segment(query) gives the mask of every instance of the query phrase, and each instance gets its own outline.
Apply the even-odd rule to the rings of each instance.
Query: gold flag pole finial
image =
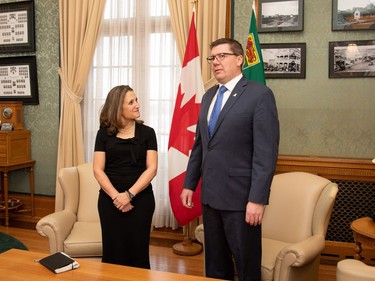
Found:
[[[198,22],[198,4],[199,0],[194,0],[196,1],[191,1],[191,3],[193,7],[193,11],[195,11],[195,25],[197,30]]]

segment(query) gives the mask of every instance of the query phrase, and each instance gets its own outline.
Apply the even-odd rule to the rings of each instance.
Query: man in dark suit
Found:
[[[244,53],[241,45],[238,41],[228,38],[222,38],[211,43],[211,55],[207,59],[211,66],[212,71],[219,84],[208,90],[203,96],[200,114],[197,125],[195,142],[189,160],[183,189],[181,195],[182,204],[189,209],[192,205],[192,196],[201,177],[202,181],[201,199],[203,220],[205,235],[205,245],[206,277],[234,280],[234,259],[240,281],[255,280],[261,280],[261,225],[265,205],[268,204],[270,189],[277,161],[279,138],[279,126],[278,117],[274,95],[270,89],[264,85],[247,80],[242,74],[242,66],[244,59]],[[216,100],[221,100],[220,111],[216,113]],[[217,121],[212,120],[214,115],[218,115]],[[224,85],[223,91],[218,90]]]

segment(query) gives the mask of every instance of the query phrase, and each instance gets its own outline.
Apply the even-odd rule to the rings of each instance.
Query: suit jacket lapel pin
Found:
[[[236,97],[237,95],[237,93],[235,93],[234,92],[233,97]]]

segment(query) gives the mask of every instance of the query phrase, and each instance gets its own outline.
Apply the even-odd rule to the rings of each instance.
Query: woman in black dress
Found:
[[[156,175],[158,158],[156,136],[154,130],[136,119],[140,117],[138,100],[133,90],[128,86],[121,85],[115,87],[109,92],[100,114],[100,128],[97,133],[93,163],[95,176],[101,187],[99,194],[98,207],[102,232],[103,255],[102,262],[145,268],[150,269],[149,252],[149,243],[152,217],[155,207],[155,202],[151,182]]]

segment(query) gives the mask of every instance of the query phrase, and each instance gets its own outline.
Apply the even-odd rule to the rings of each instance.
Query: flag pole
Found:
[[[201,244],[196,243],[192,241],[191,236],[191,223],[193,222],[190,222],[183,226],[184,237],[182,242],[176,243],[172,246],[173,250],[174,253],[179,255],[188,256],[199,255],[197,254],[201,253],[203,248]],[[195,10],[195,22],[197,22],[198,4],[198,0],[196,0],[191,2],[193,6],[193,10]],[[197,219],[197,226],[199,222],[199,219]]]
[[[175,244],[172,247],[175,254],[186,256],[192,256],[197,255],[202,252],[202,248],[203,248],[201,244],[193,242],[191,238],[191,234],[192,222],[191,220],[190,222],[184,225],[183,228],[183,237],[184,235],[183,241]],[[198,4],[198,0],[196,0],[191,2],[191,3],[193,7],[193,12],[195,17],[194,21],[195,23],[197,18]],[[199,219],[197,219],[195,224],[193,225],[197,226],[199,222]],[[190,29],[189,31],[189,38],[190,36]]]
[[[190,237],[191,226],[191,222],[188,223],[188,224],[184,226],[184,238],[182,242],[176,243],[172,247],[175,254],[186,256],[191,256],[200,254],[202,251],[202,245],[194,242],[192,240]]]

